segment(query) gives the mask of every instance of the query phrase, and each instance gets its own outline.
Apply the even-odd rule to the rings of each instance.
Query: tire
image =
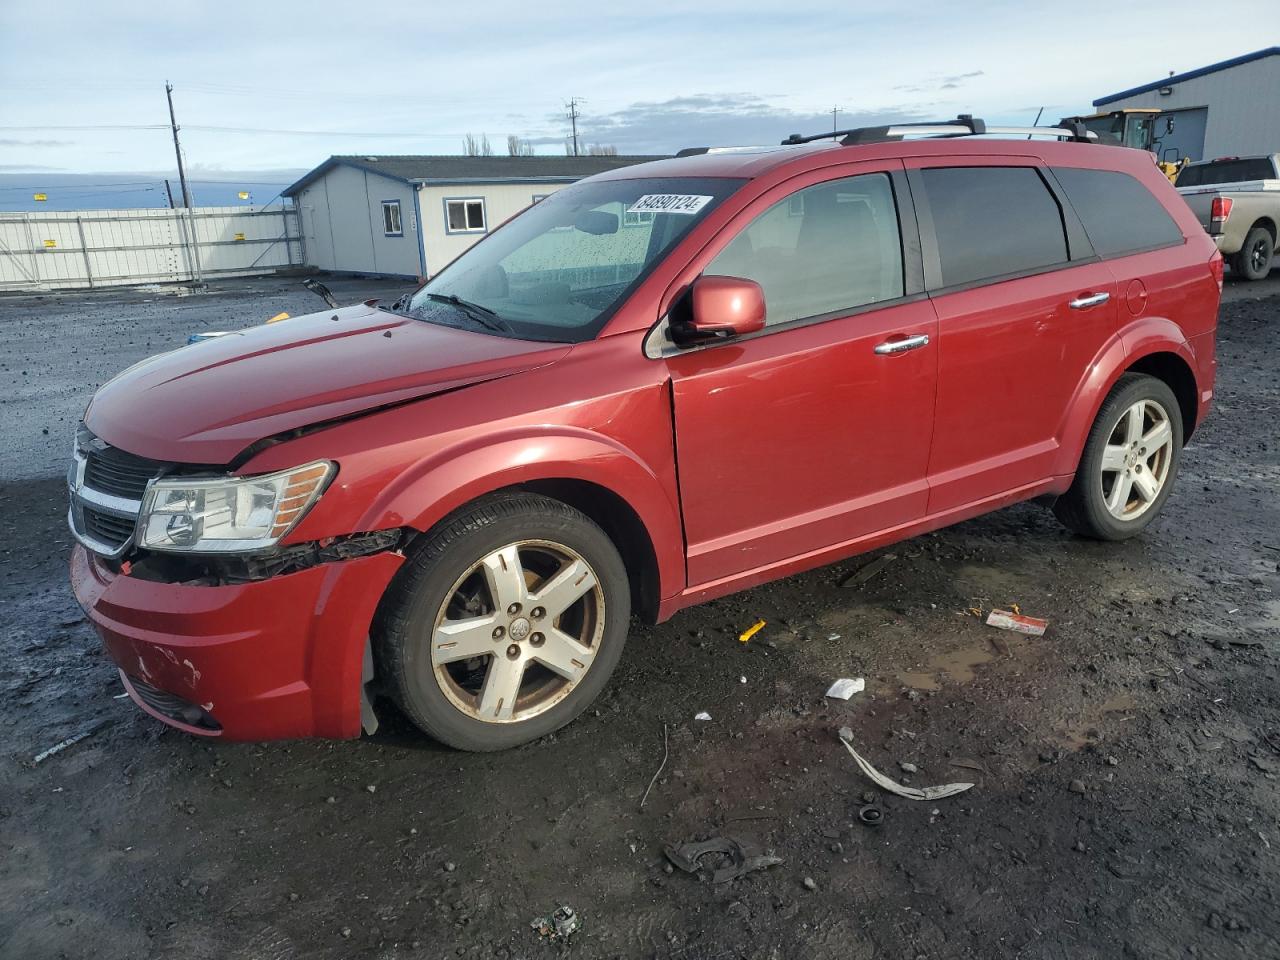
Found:
[[[374,643],[379,682],[414,724],[436,740],[463,751],[495,751],[519,745],[551,733],[577,717],[604,688],[623,651],[630,615],[630,586],[623,560],[609,537],[583,513],[561,502],[532,494],[514,493],[488,498],[461,509],[420,539],[388,590],[376,617]]]
[[[1233,258],[1231,262],[1233,270],[1248,280],[1253,281],[1265,279],[1270,272],[1275,243],[1270,232],[1264,226],[1255,226],[1248,233],[1241,249]]]
[[[1135,536],[1151,523],[1170,495],[1177,474],[1184,437],[1181,409],[1173,392],[1163,381],[1144,374],[1124,373],[1104,401],[1089,434],[1071,489],[1054,503],[1054,511],[1060,521],[1077,534],[1097,540],[1118,541]],[[1132,431],[1135,409],[1141,426],[1137,434]]]

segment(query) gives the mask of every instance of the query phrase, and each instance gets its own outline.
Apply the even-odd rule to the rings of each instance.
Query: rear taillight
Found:
[[[1208,226],[1208,233],[1212,236],[1222,235],[1225,228],[1225,223],[1231,212],[1233,204],[1233,198],[1219,196],[1213,196],[1211,203],[1210,220]]]
[[[1216,282],[1220,293],[1222,293],[1224,281],[1224,260],[1220,252],[1215,251],[1209,262],[1211,273]]]

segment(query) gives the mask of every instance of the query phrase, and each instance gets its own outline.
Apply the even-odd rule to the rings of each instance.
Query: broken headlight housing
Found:
[[[230,477],[210,479],[171,477],[153,482],[145,494],[137,527],[136,545],[143,549],[166,552],[223,553],[256,551],[273,546],[299,522],[322,493],[336,469],[332,462],[320,461],[277,473],[250,477]]]

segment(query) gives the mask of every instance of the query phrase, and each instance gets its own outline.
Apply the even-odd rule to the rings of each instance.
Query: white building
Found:
[[[306,264],[324,270],[417,278],[432,276],[489,231],[542,197],[586,176],[658,158],[642,156],[382,156],[333,156],[282,192],[298,209]]]
[[[1157,154],[1162,159],[1211,159],[1216,157],[1256,155],[1280,151],[1280,47],[1272,47],[1139,86],[1092,101],[1098,113],[1133,107],[1158,108],[1163,112],[1156,122]],[[1172,131],[1167,131],[1166,117],[1174,120]]]

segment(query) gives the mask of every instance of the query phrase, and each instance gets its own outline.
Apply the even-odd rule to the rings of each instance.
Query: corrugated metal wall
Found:
[[[1203,150],[1204,158],[1228,155],[1254,155],[1280,151],[1280,56],[1271,56],[1178,83],[1166,88],[1170,93],[1162,95],[1156,90],[1095,104],[1098,112],[1133,107],[1154,107],[1167,111],[1208,106],[1207,126]]]
[[[186,210],[151,209],[9,214],[0,215],[0,290],[39,290],[188,281],[196,279],[258,274],[304,263],[302,245],[294,209],[250,210],[238,207],[209,207]]]

